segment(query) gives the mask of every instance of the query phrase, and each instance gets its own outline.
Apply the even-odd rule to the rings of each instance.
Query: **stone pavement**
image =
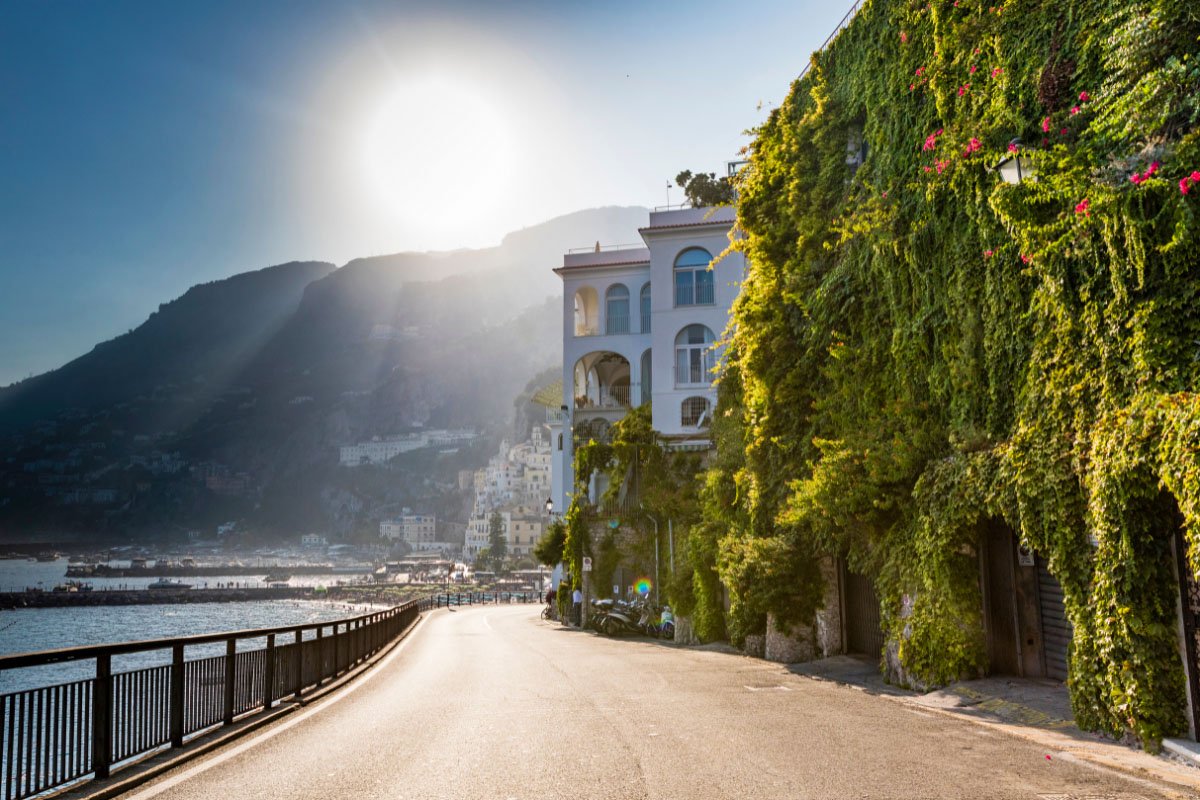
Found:
[[[1200,794],[1200,744],[1184,740],[1164,741],[1164,754],[1156,756],[1146,753],[1131,742],[1118,742],[1098,734],[1083,731],[1075,726],[1066,687],[1062,683],[1047,680],[994,677],[955,683],[948,687],[923,694],[889,685],[884,681],[875,659],[843,655],[815,661],[788,665],[788,671],[820,680],[831,681],[936,713],[965,718],[1041,744],[1047,748],[1046,758],[1076,759],[1141,778],[1193,788]]]

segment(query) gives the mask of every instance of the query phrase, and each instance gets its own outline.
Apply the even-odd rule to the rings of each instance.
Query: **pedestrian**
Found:
[[[574,626],[581,626],[583,595],[582,591],[576,586],[572,594]]]

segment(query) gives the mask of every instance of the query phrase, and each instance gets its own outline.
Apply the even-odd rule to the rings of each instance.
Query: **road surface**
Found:
[[[259,798],[447,798],[579,800],[586,798],[1074,798],[1164,798],[1149,784],[1048,755],[1037,745],[964,721],[929,713],[854,689],[791,674],[778,665],[746,657],[637,640],[612,640],[542,621],[537,606],[494,606],[429,613],[399,649],[347,688],[274,725],[128,793],[127,799],[195,800]]]

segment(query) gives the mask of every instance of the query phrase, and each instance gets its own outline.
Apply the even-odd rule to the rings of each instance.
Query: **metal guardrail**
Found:
[[[441,593],[422,601],[423,609],[468,605],[504,604],[521,603],[538,603],[543,602],[544,596],[535,592],[502,592],[493,592]]]
[[[90,778],[106,778],[114,768],[154,751],[176,746],[255,711],[268,710],[287,695],[297,699],[306,691],[349,671],[401,635],[419,617],[420,611],[442,604],[431,597],[381,611],[332,622],[60,649],[0,657],[0,671],[94,659],[95,677],[0,695],[0,799],[20,800]],[[169,650],[170,664],[113,673],[113,656]],[[188,647],[225,644],[225,654],[187,660],[185,656]],[[237,651],[239,641],[265,639],[264,648]]]

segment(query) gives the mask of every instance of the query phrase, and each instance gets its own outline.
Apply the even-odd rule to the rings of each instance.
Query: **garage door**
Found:
[[[1043,559],[1039,556],[1037,560],[1039,595],[1047,677],[1059,680],[1067,680],[1067,654],[1072,635],[1071,626],[1066,616],[1062,589],[1057,580],[1050,574]]]
[[[846,623],[846,652],[866,654],[878,658],[882,654],[884,639],[881,629],[879,604],[870,580],[864,576],[845,571]]]

